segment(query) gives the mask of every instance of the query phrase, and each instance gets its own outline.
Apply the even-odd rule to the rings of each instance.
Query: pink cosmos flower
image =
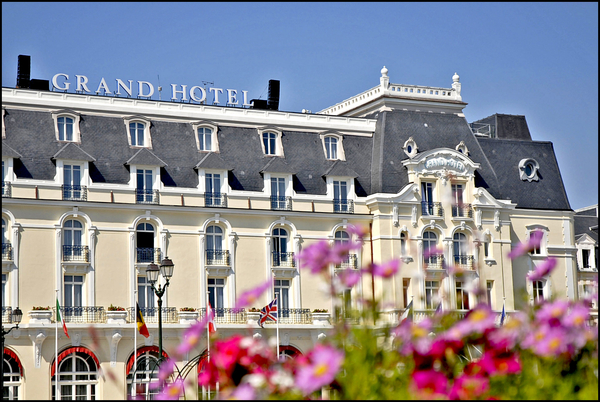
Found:
[[[420,397],[424,397],[430,399],[441,396],[445,398],[448,388],[448,378],[442,373],[432,369],[430,370],[414,371],[412,374],[412,380],[411,387],[415,388]]]
[[[569,307],[569,302],[565,300],[560,300],[560,299],[553,302],[548,302],[544,303],[536,314],[536,320],[540,322],[544,322],[552,326],[557,326],[561,324],[561,320],[566,314]]]
[[[463,374],[456,378],[448,395],[449,399],[453,399],[470,400],[479,398],[489,391],[489,379],[480,375],[471,376],[469,375]]]
[[[243,292],[237,300],[235,308],[238,309],[244,308],[253,304],[257,302],[259,297],[268,289],[272,286],[273,280],[271,276],[267,281],[260,285],[254,288],[247,291]]]
[[[256,393],[253,387],[249,383],[245,383],[240,385],[233,391],[228,399],[233,400],[256,400]]]
[[[341,367],[344,357],[344,353],[332,346],[317,344],[310,353],[309,358],[309,363],[299,368],[296,375],[296,386],[301,390],[304,395],[308,395],[326,385],[330,384],[334,379]]]
[[[584,327],[587,320],[589,316],[589,308],[582,303],[574,303],[571,309],[568,314],[564,315],[562,319],[562,323],[565,327],[576,328],[580,328]]]
[[[331,262],[331,247],[327,241],[319,241],[308,246],[302,249],[298,255],[297,259],[301,268],[309,268],[312,274],[317,274],[326,270]]]
[[[350,234],[354,234],[361,240],[370,233],[368,227],[364,226],[360,226],[348,225],[347,230]]]
[[[205,317],[199,321],[193,324],[185,331],[183,336],[183,340],[178,346],[176,350],[176,354],[178,357],[182,357],[196,346],[201,338],[205,334],[208,323],[212,317],[211,315],[205,315]]]
[[[527,253],[539,247],[543,236],[543,232],[538,230],[531,232],[528,241],[520,243],[506,255],[511,259],[514,259]]]
[[[183,393],[184,387],[183,379],[179,378],[172,383],[168,384],[160,393],[156,395],[156,400],[179,400],[182,393]]]
[[[173,374],[175,369],[175,365],[174,360],[170,359],[166,359],[160,363],[158,374],[158,381],[150,383],[149,388],[152,389],[158,389],[162,388],[168,378]]]
[[[546,260],[536,267],[534,271],[528,273],[527,279],[532,282],[537,281],[542,279],[553,271],[557,264],[557,259],[553,257],[546,258]]]
[[[379,277],[388,278],[392,276],[397,273],[400,267],[401,260],[397,259],[393,259],[381,264],[371,264],[371,268],[373,275]]]
[[[459,321],[452,327],[442,335],[448,339],[459,340],[473,333],[483,333],[495,327],[496,314],[491,311],[490,307],[486,304],[480,304],[468,312],[464,319]]]
[[[547,325],[540,325],[534,332],[529,334],[524,340],[521,345],[524,348],[529,348],[536,354],[543,357],[556,357],[568,351],[570,345],[568,341],[567,332],[561,327],[551,327]]]
[[[508,350],[506,348],[500,349],[498,348],[485,351],[479,361],[473,363],[473,366],[482,368],[484,373],[490,376],[513,374],[517,374],[521,372],[521,363],[518,354]]]
[[[347,269],[339,272],[338,276],[341,282],[345,287],[350,288],[357,284],[360,280],[362,276],[362,272],[359,270],[351,269]]]

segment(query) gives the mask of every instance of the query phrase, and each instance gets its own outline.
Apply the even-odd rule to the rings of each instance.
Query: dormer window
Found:
[[[268,156],[278,156],[282,157],[284,156],[281,139],[283,134],[280,131],[272,129],[259,129],[260,138],[264,154]]]
[[[412,159],[413,158],[417,155],[418,149],[416,143],[411,136],[404,144],[403,148],[405,153],[408,157]]]
[[[456,147],[455,150],[467,156],[469,155],[469,152],[467,147],[462,140]]]
[[[198,152],[218,152],[217,126],[213,124],[208,124],[205,122],[201,122],[203,123],[193,124],[193,126]]]
[[[142,118],[125,118],[124,121],[127,131],[128,142],[131,147],[139,147],[152,148],[151,144],[150,129],[150,121],[146,120]]]
[[[81,142],[80,135],[79,127],[80,117],[78,114],[71,112],[56,112],[58,113],[53,113],[53,117],[55,125],[55,133],[57,141],[66,142]]]
[[[518,167],[519,167],[520,178],[521,180],[530,182],[539,180],[538,174],[539,166],[538,162],[533,159],[529,158],[527,159],[522,159],[519,163]]]
[[[329,132],[320,134],[324,148],[325,156],[327,160],[345,160],[345,157],[343,147],[343,136]]]
[[[325,144],[326,154],[326,158],[329,159],[337,159],[337,139],[333,137],[326,137],[324,140]]]

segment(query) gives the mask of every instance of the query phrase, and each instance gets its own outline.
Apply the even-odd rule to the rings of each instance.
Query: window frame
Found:
[[[538,249],[532,250],[529,254],[532,258],[548,257],[548,240],[549,230],[547,227],[537,224],[533,224],[535,225],[530,225],[526,227],[527,231],[526,238],[527,242],[534,231],[538,231],[542,232],[542,236],[540,244]]]
[[[74,352],[62,359],[62,360],[58,365],[58,370],[51,378],[52,397],[56,400],[63,399],[62,393],[59,387],[57,387],[57,378],[59,379],[58,384],[62,386],[66,383],[72,387],[76,387],[80,385],[86,385],[86,400],[90,400],[92,386],[93,388],[93,399],[98,400],[99,399],[99,383],[98,379],[99,373],[99,368],[92,357],[88,354],[81,352]],[[82,359],[86,364],[87,362],[88,371],[78,371],[77,368],[78,367],[76,359]],[[72,371],[61,371],[61,367],[67,363],[68,359],[72,359]],[[95,379],[77,380],[76,378],[82,375],[95,376]],[[69,375],[73,378],[69,381],[65,380],[59,380],[62,375]],[[71,400],[76,400],[77,394],[76,392],[71,394]],[[93,364],[95,371],[90,370],[89,367]],[[88,373],[86,374],[79,374],[81,373]]]
[[[4,376],[9,377],[9,381],[5,382],[3,380],[3,389],[5,386],[8,390],[8,400],[18,400],[22,399],[21,388],[22,383],[23,385],[23,377],[19,365],[21,364],[19,360],[15,359],[12,355],[3,351],[3,360],[2,365],[6,362],[11,371],[8,372],[4,369]],[[11,351],[15,357],[17,355],[11,350]],[[11,349],[5,347],[6,351]],[[18,380],[14,379],[18,376]]]
[[[69,142],[77,143],[81,143],[80,122],[81,118],[79,114],[75,112],[71,111],[64,111],[57,111],[52,113],[53,120],[55,132],[55,139],[60,143],[71,143]],[[60,139],[59,118],[69,118],[73,120],[73,125],[72,140]]]
[[[283,132],[279,129],[268,127],[264,127],[266,128],[261,128],[257,129],[259,136],[261,147],[265,156],[273,157],[274,156],[285,157],[284,152],[282,144],[282,140]],[[267,153],[267,149],[265,147],[263,136],[268,133],[272,133],[275,134],[274,143],[275,149],[273,153]]]
[[[198,152],[204,153],[215,152],[219,152],[219,145],[217,133],[218,131],[218,126],[213,123],[205,122],[199,122],[192,124],[194,136],[197,147]],[[201,129],[211,129],[211,135],[210,144],[211,148],[210,150],[202,149],[205,144],[201,144],[198,132],[200,128]]]
[[[123,120],[125,125],[127,140],[130,148],[138,149],[143,148],[152,149],[151,132],[151,122],[147,119],[140,116],[124,117]],[[130,131],[130,124],[134,123],[143,125],[144,132],[143,139],[145,144],[141,145],[137,144],[133,144]]]
[[[343,144],[343,136],[337,133],[327,131],[329,132],[320,133],[319,136],[320,137],[324,154],[326,160],[337,160],[344,161],[346,160],[345,155]],[[336,139],[336,156],[334,157],[328,154],[327,139]]]

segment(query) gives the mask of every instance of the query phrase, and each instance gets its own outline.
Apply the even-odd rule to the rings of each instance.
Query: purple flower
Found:
[[[569,314],[563,315],[562,322],[565,327],[576,328],[583,328],[589,316],[589,308],[582,303],[575,303],[570,310]]]
[[[490,307],[486,304],[480,304],[468,312],[464,319],[460,320],[452,327],[445,332],[443,336],[448,339],[454,340],[458,340],[473,333],[483,333],[487,330],[495,328],[496,314],[491,311]]]
[[[183,340],[178,346],[176,350],[176,354],[180,357],[184,355],[196,346],[202,337],[204,333],[206,333],[208,323],[211,319],[213,315],[206,315],[203,319],[191,325],[184,333]]]
[[[420,397],[426,397],[430,399],[437,397],[446,395],[448,387],[448,378],[442,373],[432,369],[430,370],[413,371],[412,380],[413,387],[416,387]]]
[[[470,400],[477,399],[489,391],[489,379],[480,375],[469,375],[463,374],[456,378],[448,396],[451,399]]]
[[[360,270],[351,269],[347,269],[342,271],[338,274],[341,282],[345,287],[350,288],[359,282],[362,276],[362,274]]]
[[[349,225],[347,229],[347,230],[350,234],[354,234],[361,240],[367,235],[369,234],[369,230],[368,227],[364,226],[359,226]]]
[[[331,262],[332,257],[331,248],[327,241],[320,241],[304,248],[298,255],[297,259],[301,268],[308,268],[313,274],[317,274],[326,270]]]
[[[539,356],[552,357],[556,357],[567,352],[570,344],[568,341],[566,330],[560,327],[552,327],[544,326],[534,332],[531,340],[526,338],[527,343],[524,340],[523,344],[528,345],[531,350]]]
[[[263,293],[272,286],[273,280],[271,277],[267,281],[260,285],[255,288],[249,290],[242,293],[238,299],[235,308],[238,309],[244,308],[252,304],[254,304]]]
[[[380,276],[378,277],[388,278],[392,276],[397,273],[400,267],[400,259],[393,259],[382,264],[372,264],[371,269],[374,276]]]
[[[244,383],[240,385],[233,391],[228,399],[233,400],[256,400],[256,393],[254,389],[249,383]]]
[[[543,231],[536,230],[531,232],[528,241],[520,243],[506,255],[511,259],[514,259],[527,253],[539,247],[541,243],[543,236]]]
[[[167,385],[160,393],[156,395],[156,400],[179,400],[180,396],[183,392],[184,386],[183,379],[179,378],[172,383]]]
[[[344,358],[343,352],[331,346],[317,344],[310,353],[309,358],[309,363],[299,368],[296,377],[296,386],[301,390],[304,395],[308,395],[322,387],[332,382],[340,369]]]
[[[551,273],[557,265],[557,259],[553,257],[546,258],[546,260],[536,267],[534,271],[530,272],[526,277],[532,282],[540,280]]]
[[[547,302],[542,305],[536,316],[536,321],[548,323],[551,326],[555,326],[559,325],[563,317],[567,312],[569,306],[569,302],[565,300],[557,300],[553,302]]]

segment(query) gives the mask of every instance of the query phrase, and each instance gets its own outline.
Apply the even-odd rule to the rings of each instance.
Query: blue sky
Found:
[[[469,104],[464,111],[469,122],[497,113],[525,115],[534,141],[552,141],[572,209],[598,204],[598,3],[388,3],[2,3],[2,86],[16,86],[17,56],[23,54],[32,56],[31,78],[50,80],[57,73],[67,73],[73,83],[75,74],[88,76],[90,89],[94,92],[103,76],[113,92],[115,79],[152,82],[155,87],[163,86],[162,99],[170,96],[170,84],[203,85],[249,91],[249,99],[266,98],[269,79],[281,80],[280,110],[300,112],[303,108],[316,112],[377,85],[382,67],[387,66],[391,83],[450,87],[455,71],[460,75],[463,100]]]

